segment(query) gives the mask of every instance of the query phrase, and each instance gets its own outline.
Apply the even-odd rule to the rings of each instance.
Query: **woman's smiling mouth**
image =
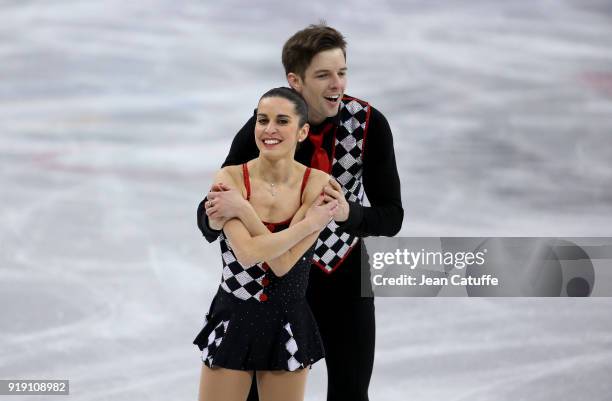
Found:
[[[283,141],[275,138],[266,138],[262,140],[263,143],[268,146],[273,146],[278,144]]]

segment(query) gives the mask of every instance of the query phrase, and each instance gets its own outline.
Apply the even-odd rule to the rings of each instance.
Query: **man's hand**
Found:
[[[209,224],[212,229],[218,230],[222,229],[224,224],[230,219],[239,217],[245,206],[248,206],[248,202],[243,198],[241,193],[237,190],[233,189],[222,183],[218,183],[213,185],[207,197],[209,199],[205,203],[205,207],[206,213],[209,218]]]
[[[348,219],[350,210],[349,205],[345,198],[340,185],[335,179],[331,178],[330,177],[329,184],[324,187],[325,198],[324,196],[325,203],[326,202],[338,201],[338,205],[334,212],[333,220],[338,223],[344,222]]]
[[[313,232],[321,231],[333,218],[333,216],[338,206],[337,201],[333,200],[325,202],[323,193],[317,197],[317,198],[312,204],[306,212],[304,219],[310,222]]]

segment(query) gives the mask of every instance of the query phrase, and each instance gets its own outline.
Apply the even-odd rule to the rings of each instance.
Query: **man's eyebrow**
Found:
[[[328,69],[319,69],[321,70],[317,70],[313,73],[316,74],[326,72],[330,72],[330,70]],[[347,67],[342,67],[344,68],[341,68],[338,70],[344,72],[347,71]]]

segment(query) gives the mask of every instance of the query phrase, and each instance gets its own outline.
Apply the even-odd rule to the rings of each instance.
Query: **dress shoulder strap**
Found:
[[[307,182],[311,172],[311,168],[309,167],[305,170],[304,175],[302,181],[300,193],[300,197],[302,197],[303,193],[304,190],[307,184]]]
[[[249,174],[248,170],[247,163],[244,163],[242,166],[244,184],[246,188],[247,194],[246,200],[249,200],[250,198],[251,189],[250,182]]]

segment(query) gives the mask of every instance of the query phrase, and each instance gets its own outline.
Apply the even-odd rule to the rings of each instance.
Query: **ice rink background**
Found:
[[[231,138],[249,116],[263,91],[284,84],[280,47],[293,32],[323,17],[348,37],[349,94],[364,98],[386,114],[393,130],[406,214],[400,235],[612,236],[612,4],[606,0],[516,1],[442,1],[264,2],[143,1],[0,1],[0,216],[0,378],[70,378],[72,400],[196,400],[200,362],[193,340],[221,276],[217,245],[206,243],[195,227],[195,209],[228,149]],[[612,301],[605,299],[390,299],[377,299],[377,353],[371,388],[371,400],[611,400],[612,394]],[[311,372],[307,400],[322,400],[325,392],[324,364],[320,363]]]

